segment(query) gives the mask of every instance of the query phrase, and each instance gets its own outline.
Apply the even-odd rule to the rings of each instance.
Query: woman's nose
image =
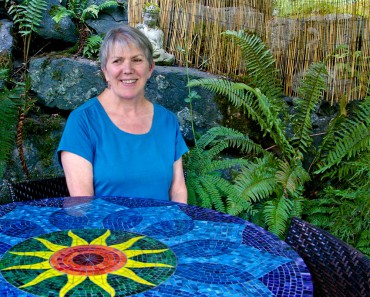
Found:
[[[131,61],[127,60],[126,61],[125,60],[123,64],[122,62],[122,69],[123,73],[132,73],[133,71],[133,69]]]

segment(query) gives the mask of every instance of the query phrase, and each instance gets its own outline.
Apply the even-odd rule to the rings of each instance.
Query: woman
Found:
[[[178,122],[174,114],[158,104],[153,104],[145,98],[145,86],[154,69],[153,50],[150,42],[139,29],[122,26],[111,30],[106,34],[101,47],[100,56],[101,68],[104,74],[108,86],[101,94],[85,103],[70,114],[58,148],[58,154],[65,173],[68,187],[71,196],[124,196],[161,199],[187,203],[187,191],[184,179],[182,160],[182,156],[188,149],[180,132]]]

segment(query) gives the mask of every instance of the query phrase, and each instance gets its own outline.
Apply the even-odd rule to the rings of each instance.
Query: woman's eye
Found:
[[[136,58],[132,60],[135,62],[140,62],[143,60],[140,58]]]

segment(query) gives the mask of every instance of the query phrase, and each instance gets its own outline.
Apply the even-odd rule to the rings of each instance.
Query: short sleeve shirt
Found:
[[[131,134],[121,130],[112,122],[97,98],[95,97],[72,112],[67,121],[58,149],[59,159],[61,151],[68,151],[83,157],[93,165],[94,186],[95,196],[117,196],[149,198],[169,200],[169,192],[173,175],[173,163],[189,150],[182,136],[176,116],[170,111],[160,105],[154,103],[154,113],[152,125],[150,131],[144,134]]]

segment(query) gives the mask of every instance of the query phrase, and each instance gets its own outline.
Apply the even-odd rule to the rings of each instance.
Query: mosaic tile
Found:
[[[11,212],[16,208],[16,204],[14,203],[9,203],[11,204],[1,205],[0,212],[0,218],[7,214],[7,213]]]
[[[54,296],[77,297],[100,296],[104,297],[121,296],[150,297],[189,297],[288,296],[307,297],[312,296],[312,281],[304,262],[289,246],[267,231],[239,218],[198,207],[150,199],[111,197],[80,197],[76,198],[61,198],[0,205],[0,296],[9,297]]]
[[[125,232],[120,232],[101,229],[89,229],[87,230],[73,230],[56,232],[26,240],[12,247],[2,258],[0,262],[0,269],[5,279],[16,287],[29,293],[44,296],[48,294],[56,295],[73,294],[80,294],[84,296],[90,292],[97,294],[103,294],[107,292],[111,294],[119,292],[124,296],[147,290],[160,284],[173,274],[176,267],[176,256],[168,247],[157,241],[142,235]]]
[[[0,219],[0,233],[8,236],[26,238],[43,233],[44,232],[43,228],[29,220],[16,220],[4,219]]]
[[[213,210],[207,209],[203,209],[195,206],[187,205],[179,205],[179,208],[185,213],[195,220],[200,220],[218,222],[227,222],[234,223],[245,224],[245,221],[243,219],[226,214],[217,212]]]
[[[180,236],[185,234],[194,229],[194,222],[190,220],[170,220],[168,221],[164,221],[157,223],[153,224],[142,231],[143,233],[148,235],[151,236],[160,236],[169,237]]]
[[[0,242],[0,259],[2,255],[10,248],[11,248],[11,245],[8,244],[3,242]]]
[[[62,230],[65,229],[70,228],[74,229],[75,228],[82,228],[86,226],[88,222],[88,218],[85,216],[79,216],[71,215],[70,213],[63,209],[64,210],[57,211],[51,214],[49,218],[49,222],[56,227]]]
[[[220,240],[193,240],[173,246],[172,245],[172,249],[176,254],[180,254],[187,257],[197,258],[202,257],[213,257],[230,253],[235,250],[239,248],[240,244],[232,242]]]
[[[104,197],[100,199],[102,199],[108,202],[123,206],[125,206],[129,208],[140,208],[155,207],[159,207],[164,206],[173,205],[170,201],[166,201],[154,199],[130,198],[132,199],[122,199],[122,197]]]

